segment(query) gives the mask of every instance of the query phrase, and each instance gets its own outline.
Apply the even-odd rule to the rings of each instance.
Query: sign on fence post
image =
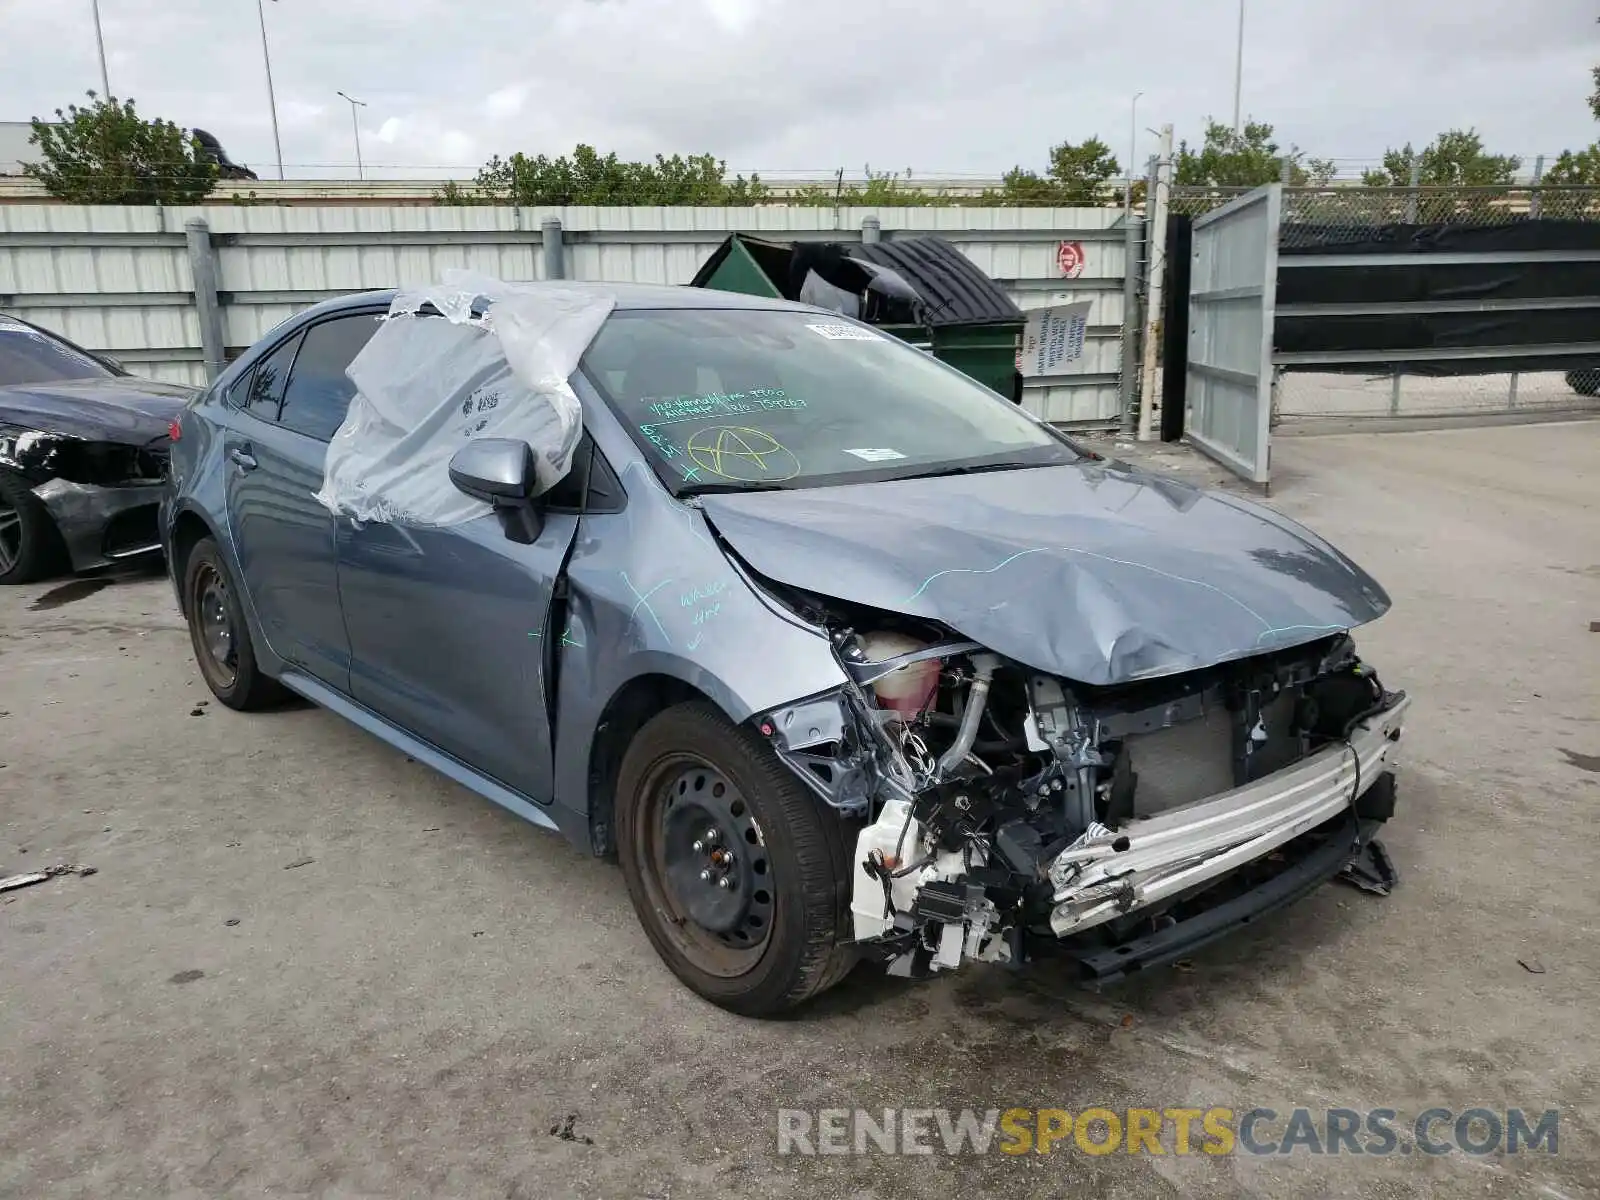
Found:
[[[1017,369],[1026,379],[1062,374],[1064,366],[1080,358],[1084,348],[1090,301],[1082,301],[1028,311],[1017,357]]]

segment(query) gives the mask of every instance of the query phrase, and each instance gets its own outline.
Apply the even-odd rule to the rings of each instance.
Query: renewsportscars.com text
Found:
[[[1080,1110],[1021,1107],[1002,1109],[889,1108],[874,1111],[844,1108],[777,1110],[778,1153],[792,1155],[1048,1154],[1052,1153],[1176,1155],[1408,1155],[1558,1153],[1559,1111],[1553,1110],[1431,1107],[1408,1118],[1394,1109],[1296,1108],[1282,1112],[1263,1107],[1242,1110],[1217,1106],[1114,1109],[1095,1106]]]

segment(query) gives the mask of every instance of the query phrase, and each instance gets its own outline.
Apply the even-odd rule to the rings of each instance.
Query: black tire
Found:
[[[1566,372],[1565,379],[1568,385],[1577,393],[1587,396],[1593,396],[1600,392],[1600,367],[1588,369]]]
[[[616,797],[619,858],[632,903],[651,942],[673,973],[700,996],[742,1016],[769,1016],[788,1010],[839,982],[856,963],[858,954],[850,944],[848,830],[835,812],[827,811],[753,731],[732,725],[713,705],[696,701],[672,707],[650,720],[633,739],[620,767]],[[714,932],[691,918],[683,893],[694,888],[683,876],[680,817],[726,802],[733,825],[744,824],[740,837],[724,836],[738,858],[728,873],[755,880],[746,921],[759,911],[768,917],[761,928]],[[728,898],[713,895],[702,904],[725,905]]]
[[[275,706],[287,697],[286,689],[260,671],[234,580],[213,537],[205,537],[194,545],[185,564],[183,600],[197,665],[210,690],[224,705],[243,712]]]
[[[61,571],[67,565],[65,551],[59,532],[45,507],[32,492],[25,479],[7,470],[0,469],[0,585],[29,583]]]

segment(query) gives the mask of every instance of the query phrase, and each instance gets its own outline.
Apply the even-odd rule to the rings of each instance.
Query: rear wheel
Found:
[[[260,671],[239,597],[215,540],[207,536],[196,543],[190,552],[184,570],[184,606],[197,663],[208,687],[223,704],[238,710],[254,710],[283,701],[287,694],[281,685]]]
[[[711,705],[695,701],[666,710],[644,726],[630,745],[619,772],[617,802],[619,856],[631,899],[650,941],[675,975],[703,997],[734,1012],[755,1016],[781,1013],[840,981],[857,960],[849,939],[846,889],[849,877],[844,828],[750,730],[733,726]]]
[[[19,584],[31,582],[60,570],[65,564],[65,556],[58,531],[44,506],[32,492],[24,478],[0,468],[0,584]]]

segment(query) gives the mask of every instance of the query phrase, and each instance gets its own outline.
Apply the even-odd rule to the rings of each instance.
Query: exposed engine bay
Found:
[[[1393,810],[1395,764],[1406,695],[1386,690],[1345,633],[1196,671],[1107,687],[1089,687],[1030,669],[929,623],[877,613],[829,611],[825,624],[850,683],[838,692],[767,713],[757,723],[778,754],[821,798],[856,825],[851,909],[856,942],[899,975],[957,968],[966,959],[1017,964],[1040,943],[1115,941],[1161,926],[1226,880],[1264,862],[1285,861],[1320,837],[1344,839],[1351,854]]]
[[[88,439],[77,436],[17,428],[0,423],[0,465],[10,467],[31,478],[60,479],[73,484],[107,487],[160,486],[166,474],[168,451],[164,437],[145,445]]]

